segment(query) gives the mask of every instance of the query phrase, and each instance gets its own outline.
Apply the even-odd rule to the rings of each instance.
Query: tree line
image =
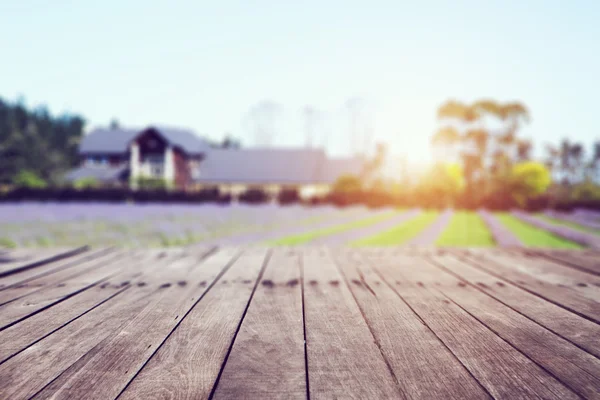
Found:
[[[30,110],[20,100],[13,104],[0,99],[0,184],[42,185],[47,182],[52,183],[58,182],[64,173],[77,164],[78,156],[78,146],[84,132],[85,120],[79,115],[73,114],[51,115],[46,107],[40,107]]]

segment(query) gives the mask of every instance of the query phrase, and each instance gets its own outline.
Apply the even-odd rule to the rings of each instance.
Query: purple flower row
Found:
[[[491,233],[497,245],[504,247],[522,247],[523,245],[519,239],[503,224],[491,213],[486,210],[479,210],[478,213],[487,226]]]
[[[563,238],[590,248],[600,249],[600,237],[592,233],[588,233],[565,226],[560,225],[556,225],[521,211],[513,211],[511,214],[523,221],[538,228],[543,229]]]

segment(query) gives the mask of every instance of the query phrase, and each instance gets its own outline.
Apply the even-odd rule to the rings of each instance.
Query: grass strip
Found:
[[[435,221],[439,214],[438,212],[423,212],[412,218],[391,229],[369,237],[352,242],[351,245],[362,246],[389,246],[401,244],[411,239],[417,235],[428,226]]]
[[[544,214],[536,214],[536,218],[537,217],[551,223],[555,225],[560,225],[565,226],[581,231],[588,233],[592,233],[600,235],[600,231],[592,228],[581,225],[575,222],[552,217]]]
[[[491,233],[485,223],[477,213],[471,212],[456,212],[452,217],[449,224],[436,241],[436,246],[452,246],[475,247],[488,247],[495,246],[495,242]]]
[[[298,245],[307,243],[320,237],[331,235],[353,229],[365,227],[386,220],[398,214],[398,211],[394,211],[358,220],[313,231],[306,232],[301,234],[293,235],[274,240],[275,241],[269,241],[268,244],[277,245]]]
[[[530,225],[507,213],[500,213],[495,215],[512,233],[516,235],[525,246],[532,247],[558,248],[575,249],[581,249],[583,246],[559,237],[549,232]]]

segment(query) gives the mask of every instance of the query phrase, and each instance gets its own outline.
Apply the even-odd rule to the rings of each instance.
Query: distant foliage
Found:
[[[266,203],[270,201],[270,197],[267,192],[259,188],[250,188],[240,195],[238,199],[241,202],[251,204],[259,204]]]
[[[93,178],[82,178],[73,182],[73,187],[77,189],[81,189],[98,187],[99,183],[97,179]]]
[[[64,173],[76,165],[78,160],[78,145],[83,134],[85,121],[81,116],[73,115],[51,116],[46,108],[29,109],[20,102],[12,104],[0,99],[0,184],[10,184],[14,182],[21,171],[30,171],[47,183],[56,183]]]
[[[43,188],[47,186],[46,182],[34,172],[29,170],[22,170],[15,175],[12,183],[16,186],[20,187],[33,188]]]
[[[297,203],[300,201],[300,197],[297,189],[293,189],[287,188],[289,189],[284,189],[279,192],[278,197],[277,199],[279,204],[283,205],[287,205]]]
[[[337,193],[341,193],[358,192],[362,190],[362,183],[359,177],[352,175],[345,175],[338,178],[334,184],[332,190]]]
[[[544,194],[552,182],[550,172],[544,164],[538,162],[528,161],[515,164],[512,168],[511,175],[511,192],[513,196],[519,203],[524,203],[529,199]]]
[[[160,178],[153,178],[141,177],[136,179],[136,183],[138,188],[143,189],[149,189],[154,190],[167,189],[167,180]]]

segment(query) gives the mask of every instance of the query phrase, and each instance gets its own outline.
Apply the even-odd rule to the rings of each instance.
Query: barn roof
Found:
[[[332,183],[341,175],[349,174],[358,175],[362,168],[362,162],[359,158],[337,159],[328,159],[324,151],[320,149],[251,148],[247,149],[210,149],[200,166],[200,173],[196,181],[200,183],[205,183],[276,184],[287,184]]]
[[[127,152],[129,144],[135,137],[149,130],[154,130],[169,143],[174,146],[180,147],[185,152],[191,154],[197,154],[206,152],[209,148],[209,144],[190,130],[166,127],[156,127],[152,126],[144,129],[131,129],[119,128],[115,129],[105,128],[97,128],[82,138],[79,149],[80,153],[122,153]]]

